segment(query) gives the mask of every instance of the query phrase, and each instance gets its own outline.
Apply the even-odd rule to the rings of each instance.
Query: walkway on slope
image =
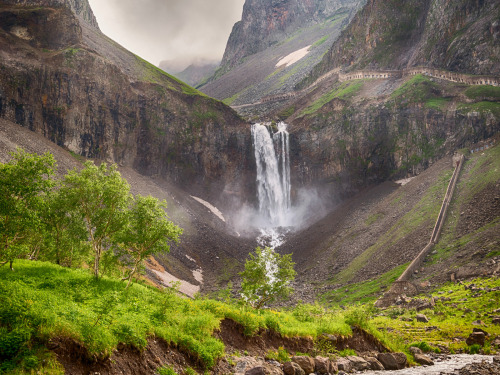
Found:
[[[360,70],[347,73],[343,73],[337,68],[325,74],[320,77],[308,87],[299,91],[295,91],[262,97],[258,102],[232,106],[233,109],[243,108],[260,104],[295,98],[306,92],[307,92],[326,79],[337,74],[339,82],[342,82],[359,79],[395,79],[410,76],[414,76],[420,74],[434,78],[459,83],[464,83],[470,85],[485,85],[500,86],[500,77],[496,76],[476,75],[472,75],[439,69],[424,67],[416,67],[414,68],[399,70]]]
[[[450,181],[437,219],[428,244],[422,250],[406,269],[400,277],[395,281],[391,287],[375,304],[378,307],[386,307],[394,303],[398,296],[402,294],[410,295],[414,295],[418,293],[418,289],[414,284],[409,281],[414,272],[419,269],[423,261],[437,242],[443,226],[446,219],[448,210],[464,160],[464,156],[461,155],[453,158],[455,169]]]

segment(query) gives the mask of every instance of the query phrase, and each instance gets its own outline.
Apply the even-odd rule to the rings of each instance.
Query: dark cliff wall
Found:
[[[83,20],[97,29],[99,28],[97,21],[90,6],[88,0],[3,0],[2,3],[7,4],[13,5],[28,6],[62,6],[70,8],[73,12]]]
[[[230,108],[178,81],[130,53],[121,53],[122,65],[115,64],[109,56],[104,57],[86,45],[78,21],[70,10],[64,7],[28,8],[13,6],[0,8],[0,20],[6,20],[0,29],[0,116],[41,134],[73,152],[87,157],[111,161],[135,168],[143,174],[164,176],[190,192],[215,201],[227,201],[227,195],[233,193],[254,197],[249,193],[253,188],[251,141],[249,128]],[[134,78],[124,73],[125,67],[134,67]],[[103,36],[96,43],[112,43]]]
[[[468,113],[464,111],[454,111],[444,112],[416,105],[404,108],[392,108],[383,106],[352,109],[345,108],[339,111],[325,111],[320,115],[307,120],[307,127],[303,126],[305,120],[295,121],[292,127],[291,145],[293,166],[294,186],[327,186],[330,192],[340,195],[349,195],[364,187],[395,177],[406,177],[422,171],[438,159],[493,135],[500,131],[500,123],[497,117],[491,113]]]
[[[346,70],[367,69],[402,69],[421,65],[472,74],[500,74],[500,65],[498,61],[500,54],[500,3],[495,0],[458,0],[454,1],[442,0],[369,0],[334,44],[322,61],[313,71],[307,82],[312,82],[318,77],[335,68],[342,68]]]

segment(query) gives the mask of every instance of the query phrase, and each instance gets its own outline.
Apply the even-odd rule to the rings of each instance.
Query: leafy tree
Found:
[[[250,254],[250,258],[246,260],[244,271],[239,274],[242,276],[242,295],[244,299],[256,308],[261,308],[265,303],[269,303],[281,298],[285,298],[289,296],[294,289],[289,285],[294,279],[296,274],[291,254],[282,256],[269,247],[262,248],[257,247],[255,253]]]
[[[128,280],[127,287],[128,288],[134,275],[144,260],[151,255],[161,252],[169,252],[169,242],[177,242],[179,237],[182,233],[182,229],[172,223],[169,219],[165,211],[166,207],[166,202],[150,196],[145,197],[140,195],[136,195],[132,205],[127,212],[127,224],[117,237],[127,254],[126,259],[129,260],[130,272],[123,280]]]
[[[40,212],[45,204],[44,199],[54,184],[53,176],[57,165],[52,155],[48,153],[41,155],[27,153],[23,149],[18,149],[11,154],[12,158],[9,162],[0,165],[0,266],[10,262],[11,270],[14,259],[26,254],[29,248],[28,243],[31,233],[37,233],[41,227]]]
[[[93,270],[95,277],[99,279],[101,259],[104,253],[110,250],[112,245],[115,241],[114,236],[122,230],[126,223],[126,210],[130,201],[130,187],[117,170],[115,165],[102,164],[97,167],[93,162],[89,161],[84,164],[84,168],[80,171],[74,169],[65,176],[60,190],[70,206],[80,214],[84,222],[87,236],[90,242],[94,260]]]
[[[42,258],[55,262],[57,264],[71,267],[75,261],[80,260],[88,247],[85,243],[87,239],[84,220],[82,214],[70,201],[63,191],[59,190],[53,190],[47,195],[46,202],[46,207],[42,215],[42,219],[45,228],[44,249]]]

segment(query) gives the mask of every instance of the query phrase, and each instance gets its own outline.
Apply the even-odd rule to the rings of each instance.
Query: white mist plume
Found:
[[[273,247],[281,246],[288,231],[300,229],[323,217],[327,211],[322,199],[316,190],[306,189],[298,189],[292,204],[291,193],[289,147],[289,135],[286,129],[287,125],[280,122],[273,134],[271,124],[256,124],[252,126],[252,135],[257,171],[257,178],[258,208],[247,206],[242,207],[233,217],[231,221],[236,231],[244,235],[253,236],[257,235],[259,243],[263,246],[267,245]]]

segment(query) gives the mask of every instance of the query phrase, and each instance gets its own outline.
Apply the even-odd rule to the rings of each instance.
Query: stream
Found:
[[[435,375],[454,374],[456,370],[460,369],[469,364],[485,361],[490,363],[493,362],[493,356],[480,355],[457,354],[459,355],[452,355],[446,356],[444,360],[434,359],[435,364],[432,366],[419,366],[400,370],[386,371],[371,371],[363,372],[364,375],[373,375],[377,374],[382,375]]]

